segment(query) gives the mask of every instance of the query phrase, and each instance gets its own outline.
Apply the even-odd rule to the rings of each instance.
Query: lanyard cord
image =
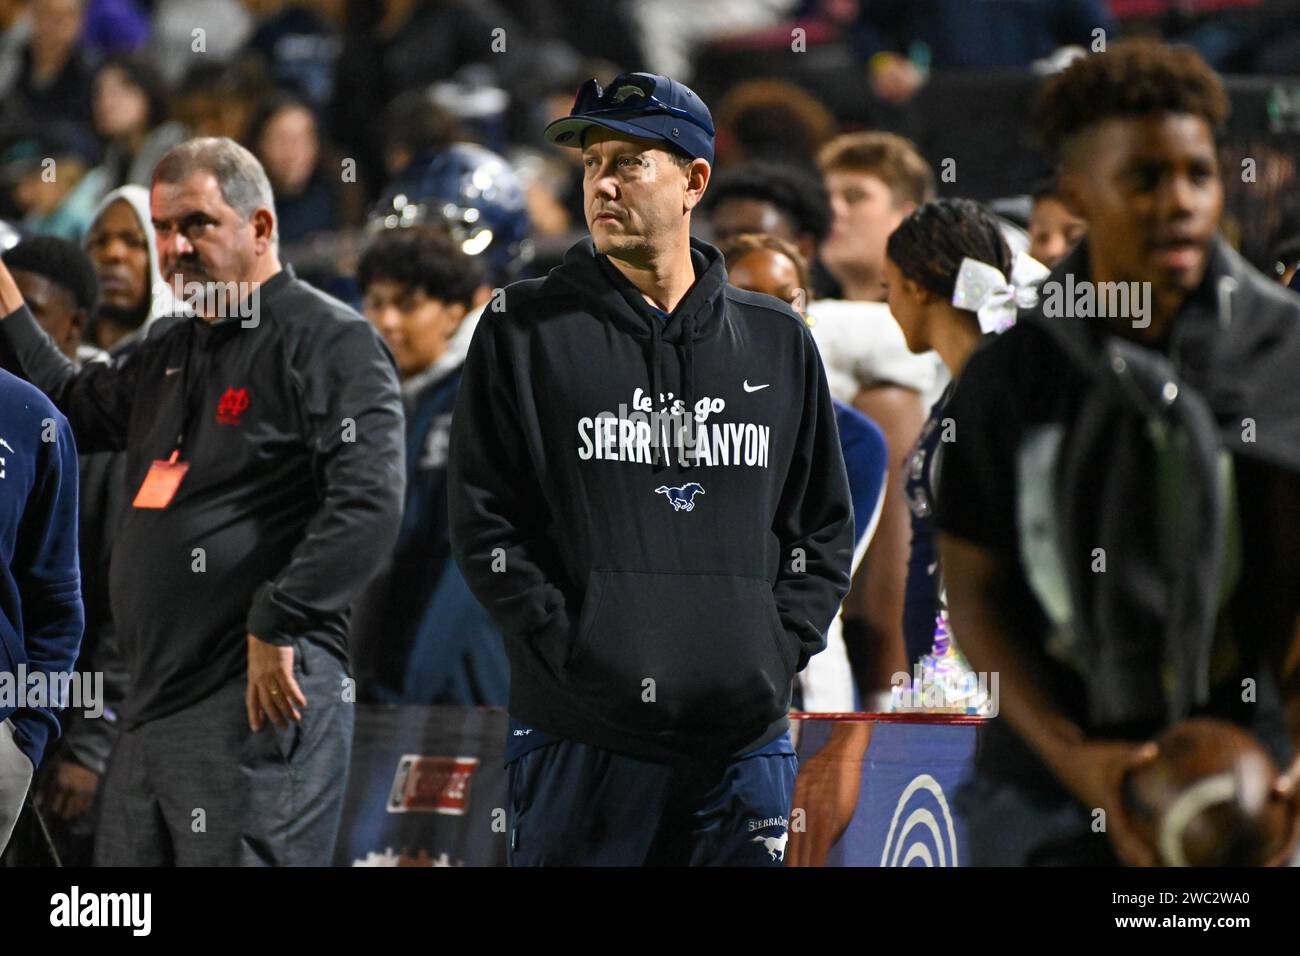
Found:
[[[193,350],[195,346],[195,331],[191,326],[184,359],[179,372],[180,378],[181,426],[176,438],[176,444],[169,460],[174,463],[179,457],[184,440],[188,431],[188,426],[191,410],[188,389],[190,382],[190,374],[189,370]]]

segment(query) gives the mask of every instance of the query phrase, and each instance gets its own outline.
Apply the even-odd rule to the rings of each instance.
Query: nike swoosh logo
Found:
[[[746,392],[754,392],[769,387],[770,383],[761,385],[750,386],[746,379],[743,383],[743,387]]]
[[[176,368],[169,368],[165,369],[165,375],[170,376],[178,373],[183,370],[181,366]]]

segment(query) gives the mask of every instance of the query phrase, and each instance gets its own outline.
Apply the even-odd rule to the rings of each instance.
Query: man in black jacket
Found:
[[[945,447],[935,515],[954,637],[977,671],[1000,675],[1000,715],[987,729],[972,774],[955,796],[970,838],[968,860],[977,865],[1148,865],[1158,860],[1125,796],[1127,775],[1155,758],[1154,737],[1186,716],[1210,716],[1246,727],[1286,770],[1271,796],[1284,816],[1296,820],[1300,733],[1300,398],[1300,301],[1253,269],[1218,234],[1224,194],[1215,140],[1229,105],[1221,82],[1193,50],[1129,40],[1076,62],[1044,84],[1037,111],[1041,136],[1059,159],[1060,185],[1089,231],[1042,284],[1039,304],[970,359],[948,407],[957,438]]]
[[[604,92],[592,80],[580,90],[571,115],[547,127],[551,141],[583,150],[585,208],[591,232],[547,278],[510,285],[485,314],[470,346],[452,426],[450,500],[453,548],[469,583],[506,635],[512,678],[508,753],[510,857],[512,864],[780,864],[784,858],[796,766],[787,720],[793,677],[825,643],[825,633],[847,589],[853,538],[852,508],[828,389],[813,339],[798,316],[779,300],[729,287],[719,251],[689,237],[690,214],[707,188],[713,154],[712,118],[693,92],[666,77],[627,73]]]
[[[395,540],[404,487],[403,417],[393,360],[372,327],[353,311],[300,281],[278,261],[273,196],[257,159],[229,139],[193,139],[172,149],[155,169],[151,203],[163,271],[195,316],[160,320],[136,349],[110,363],[91,363],[78,371],[40,330],[0,269],[0,340],[23,375],[46,392],[67,415],[84,451],[124,449],[130,506],[118,529],[110,570],[111,608],[131,678],[120,737],[107,768],[95,862],[105,865],[328,864],[339,819],[350,749],[352,718],[346,647],[349,605]]]

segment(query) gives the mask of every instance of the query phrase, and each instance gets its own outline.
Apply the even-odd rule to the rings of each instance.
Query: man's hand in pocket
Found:
[[[307,708],[307,701],[294,677],[294,647],[268,644],[250,633],[248,637],[248,679],[246,701],[250,728],[255,732],[261,729],[265,717],[282,729],[288,728],[290,720],[301,720],[300,708]]]

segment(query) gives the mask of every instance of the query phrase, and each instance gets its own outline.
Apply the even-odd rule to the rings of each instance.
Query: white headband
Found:
[[[981,331],[1001,333],[1015,323],[1018,308],[1034,306],[1037,296],[1037,286],[1050,273],[1048,268],[1027,254],[1018,252],[1014,257],[1010,282],[998,268],[969,257],[963,259],[959,271],[952,300],[954,307],[976,312]]]

